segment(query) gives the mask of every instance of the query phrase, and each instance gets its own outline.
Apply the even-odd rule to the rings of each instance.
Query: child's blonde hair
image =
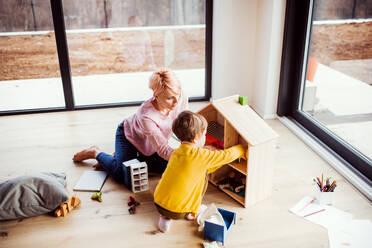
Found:
[[[177,118],[173,121],[172,128],[173,133],[182,141],[193,142],[195,138],[199,135],[203,134],[203,133],[206,129],[208,124],[207,123],[206,119],[201,115],[187,110],[180,113]]]
[[[153,90],[154,94],[154,96],[156,96],[163,92],[164,90],[169,89],[174,92],[176,93],[180,91],[181,87],[181,85],[177,77],[173,71],[169,69],[165,68],[163,68],[153,73],[149,81],[149,88]]]

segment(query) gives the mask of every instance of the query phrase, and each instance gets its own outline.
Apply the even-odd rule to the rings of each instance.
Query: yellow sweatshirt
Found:
[[[205,180],[206,173],[212,173],[223,165],[228,163],[244,155],[245,149],[240,144],[224,150],[216,150],[214,151],[198,147],[195,147],[189,144],[182,144],[179,148],[174,150],[170,157],[167,167],[155,190],[154,197],[155,203],[167,210],[176,213],[186,213],[190,212],[196,214],[202,201],[201,196]]]

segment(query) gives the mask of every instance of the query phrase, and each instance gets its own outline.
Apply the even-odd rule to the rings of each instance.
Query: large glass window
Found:
[[[312,32],[309,44],[310,48],[308,59],[307,74],[302,93],[304,99],[300,108],[347,144],[372,160],[372,40],[372,12],[367,12],[368,9],[372,9],[372,1],[341,1],[337,4],[331,4],[331,1],[323,0],[316,0],[313,11]]]
[[[20,111],[28,109],[53,108],[64,108],[65,104],[59,67],[50,3],[51,2],[43,0],[23,1],[11,1],[1,0],[0,3],[0,105],[0,112],[5,111]]]
[[[205,0],[188,1],[168,0],[147,1],[125,0],[107,0],[103,1],[89,0],[85,1],[63,0],[63,7],[70,61],[74,96],[76,106],[87,105],[142,101],[151,96],[151,92],[148,88],[148,79],[155,68],[167,67],[172,68],[178,76],[187,95],[191,97],[205,97],[205,45],[206,37],[205,12],[206,6]]]
[[[14,1],[0,0],[0,115],[31,112],[40,112],[69,109],[67,110],[112,106],[122,106],[138,104],[152,95],[148,86],[148,80],[152,72],[157,68],[168,67],[174,70],[179,78],[187,95],[193,100],[209,100],[211,89],[211,69],[212,17],[213,0],[161,0],[155,1],[121,0],[88,0],[84,1],[64,0],[44,0]]]
[[[372,1],[316,0],[297,1],[289,0],[287,2],[280,89],[278,107],[278,116],[290,116],[336,154],[344,163],[370,185],[372,177],[372,45]]]

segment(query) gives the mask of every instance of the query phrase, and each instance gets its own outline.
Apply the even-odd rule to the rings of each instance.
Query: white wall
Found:
[[[257,0],[214,0],[213,19],[213,36],[212,69],[212,98],[215,99],[235,94],[246,95],[250,100],[251,84],[254,78],[254,52],[255,46],[256,18]]]
[[[256,53],[255,57],[257,62],[256,64],[255,77],[252,87],[252,99],[251,106],[264,118],[276,118],[277,101],[280,75],[281,58],[285,11],[285,1],[280,0],[258,0],[257,19],[256,46]]]
[[[281,58],[285,10],[285,0],[214,0],[213,27],[212,82],[212,98],[215,99],[235,94],[244,95],[248,96],[249,104],[264,118],[276,118],[277,99],[279,83]]]

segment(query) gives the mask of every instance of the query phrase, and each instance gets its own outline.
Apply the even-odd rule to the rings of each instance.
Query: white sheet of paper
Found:
[[[322,206],[312,203],[308,204],[313,198],[306,196],[293,206],[289,211],[297,215],[302,217],[312,211],[317,211],[320,209],[325,209],[325,210],[303,218],[328,229],[329,241],[329,248],[361,248],[372,247],[372,222],[369,220],[352,220],[352,214],[335,208],[331,206]]]
[[[300,210],[303,209],[303,208],[306,204],[312,200],[313,199],[309,196],[306,196],[304,197],[297,203],[291,208],[290,207],[289,211],[297,215],[301,216],[300,214]]]
[[[372,242],[372,222],[369,220],[353,220],[351,226],[350,224],[349,228],[354,231],[355,235],[354,234],[355,245],[357,245],[357,247],[367,247],[371,246]]]
[[[345,226],[341,226],[337,229],[333,229],[328,231],[329,239],[329,248],[363,248],[371,246],[372,242],[372,223],[368,220],[352,220]]]
[[[73,190],[80,191],[88,191],[99,192],[101,189],[107,177],[107,173],[104,171],[85,171],[74,186]]]
[[[314,214],[304,218],[312,222],[320,225],[328,229],[328,230],[333,229],[333,230],[337,229],[341,226],[346,226],[352,219],[352,214],[342,211],[331,206],[323,206],[325,209],[325,211]]]
[[[309,196],[306,196],[303,198],[289,210],[291,212],[297,215],[302,217],[308,214],[314,213],[323,209],[325,208],[321,206],[320,205],[313,202],[314,203],[310,203],[313,199],[313,198]]]
[[[329,248],[353,248],[353,239],[352,235],[343,232],[338,230],[328,230],[329,244]]]

